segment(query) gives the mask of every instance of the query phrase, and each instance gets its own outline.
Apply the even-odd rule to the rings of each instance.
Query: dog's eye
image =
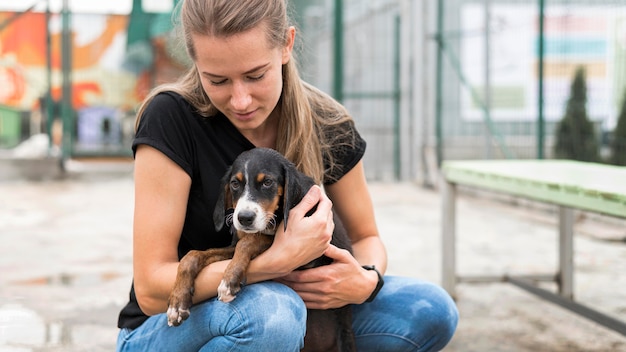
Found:
[[[240,183],[239,180],[235,179],[234,179],[230,181],[230,186],[232,190],[236,190],[240,187]]]
[[[265,179],[262,184],[263,187],[268,188],[273,186],[274,182],[272,179]]]

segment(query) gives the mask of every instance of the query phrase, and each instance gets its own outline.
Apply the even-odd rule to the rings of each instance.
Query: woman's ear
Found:
[[[282,49],[282,64],[284,65],[288,63],[291,57],[294,45],[296,31],[294,26],[290,26],[287,30],[287,40],[284,47]]]

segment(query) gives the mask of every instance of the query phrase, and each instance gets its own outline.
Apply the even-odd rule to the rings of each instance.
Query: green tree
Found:
[[[613,132],[613,137],[611,143],[611,163],[617,165],[626,165],[626,89],[622,100],[622,104],[620,112],[618,117],[617,124]]]
[[[598,144],[593,124],[588,118],[586,109],[587,95],[586,78],[584,67],[579,67],[576,71],[574,79],[571,85],[571,89],[570,96],[567,102],[565,114],[558,124],[556,132],[556,142],[554,150],[555,157],[559,158],[595,162],[599,160],[598,149]]]

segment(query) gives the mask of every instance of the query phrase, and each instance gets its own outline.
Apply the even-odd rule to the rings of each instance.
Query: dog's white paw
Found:
[[[167,311],[168,322],[168,326],[178,326],[185,320],[189,317],[190,313],[189,309],[185,309],[179,308],[172,306],[170,306]]]
[[[230,302],[236,298],[236,295],[233,295],[230,288],[227,283],[226,283],[223,279],[218,287],[218,300],[219,300],[226,303]]]

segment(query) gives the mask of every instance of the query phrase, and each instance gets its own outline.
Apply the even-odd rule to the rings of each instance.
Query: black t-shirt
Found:
[[[220,232],[216,232],[212,216],[219,192],[221,180],[227,169],[239,154],[256,146],[244,137],[221,112],[213,117],[202,117],[181,95],[171,92],[166,92],[157,95],[146,108],[141,118],[132,147],[134,153],[138,145],[144,144],[155,148],[167,156],[184,170],[191,178],[191,185],[184,225],[178,246],[178,255],[181,259],[188,251],[229,246],[232,240],[227,228],[223,228]],[[340,166],[332,169],[334,174],[325,176],[329,180],[338,180],[360,161],[365,151],[365,142],[354,129],[355,140],[354,147],[348,147],[344,144],[332,150],[334,162]],[[118,328],[136,328],[148,318],[138,307],[133,285],[131,286],[130,301],[122,310],[119,316]]]

